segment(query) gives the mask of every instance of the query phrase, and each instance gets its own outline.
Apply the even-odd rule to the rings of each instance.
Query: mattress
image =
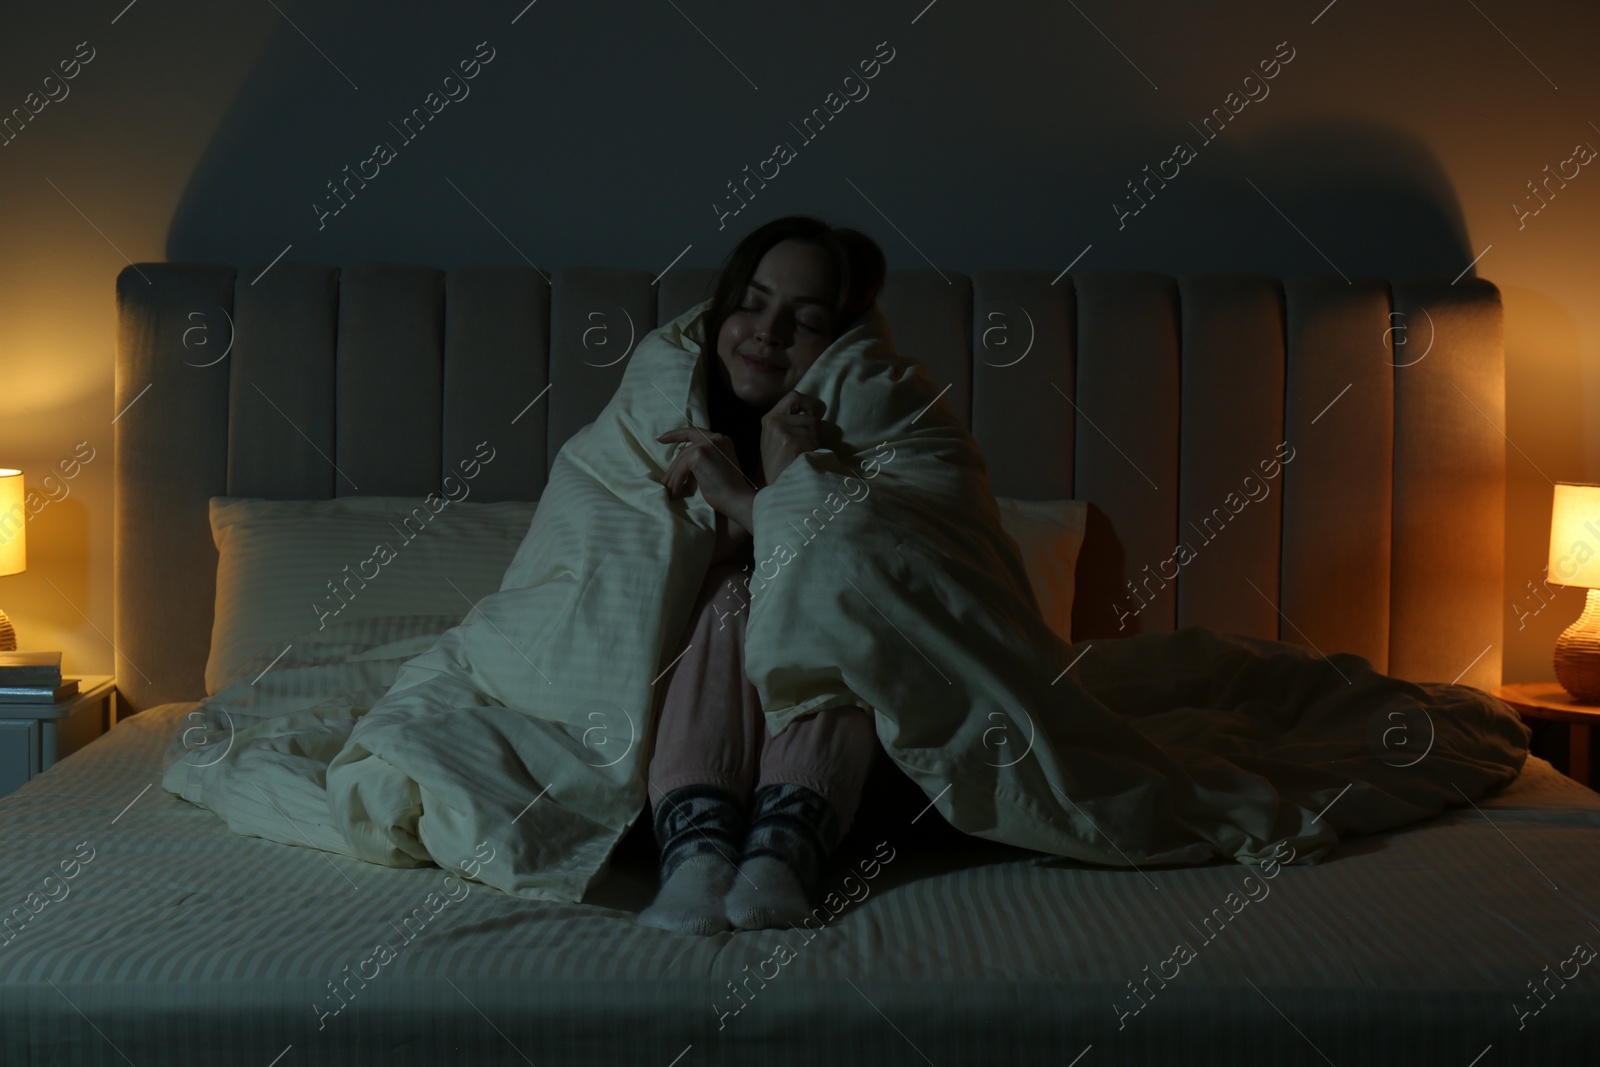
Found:
[[[7,1064],[487,1064],[884,1064],[1425,1063],[1586,1062],[1600,1045],[1600,966],[1600,939],[1600,798],[1534,757],[1504,790],[1420,826],[1347,841],[1317,866],[1104,869],[962,836],[880,770],[825,883],[827,895],[811,928],[687,937],[633,922],[655,890],[654,853],[642,819],[614,856],[608,877],[584,903],[528,902],[432,868],[397,870],[231,833],[216,816],[161,789],[161,753],[196,704],[168,704],[136,715],[0,802],[0,1062]]]

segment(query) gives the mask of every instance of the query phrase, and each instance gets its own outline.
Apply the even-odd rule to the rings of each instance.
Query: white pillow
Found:
[[[1075,583],[1075,568],[1084,537],[1087,509],[1086,502],[1073,500],[1027,501],[997,497],[1003,530],[1015,541],[1045,622],[1064,642],[1071,643],[1071,620]]]
[[[314,501],[216,497],[210,500],[210,523],[219,556],[211,646],[205,673],[207,695],[216,695],[243,663],[269,646],[286,647],[296,635],[340,621],[405,614],[465,614],[478,599],[495,591],[532,521],[537,502],[455,503],[435,494],[426,498],[357,496]]]

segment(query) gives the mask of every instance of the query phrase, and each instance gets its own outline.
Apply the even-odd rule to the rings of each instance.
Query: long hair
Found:
[[[873,304],[882,290],[886,276],[886,260],[875,240],[855,229],[833,227],[817,218],[800,214],[776,218],[753,230],[732,249],[713,278],[708,295],[710,302],[703,320],[706,348],[714,349],[723,323],[738,307],[762,257],[776,244],[789,239],[803,240],[822,249],[830,257],[839,283],[839,296],[834,315],[835,332],[831,340],[845,333]]]

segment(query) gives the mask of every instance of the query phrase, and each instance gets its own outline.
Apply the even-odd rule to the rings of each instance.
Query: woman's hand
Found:
[[[666,431],[656,439],[662,442],[689,442],[675,457],[662,478],[669,499],[686,496],[696,489],[714,510],[727,518],[730,524],[729,535],[736,538],[753,530],[753,503],[756,490],[740,469],[733,440],[725,435],[691,426]]]
[[[825,402],[794,389],[784,397],[762,418],[761,453],[766,485],[771,485],[800,453],[821,448],[820,421],[826,409]]]

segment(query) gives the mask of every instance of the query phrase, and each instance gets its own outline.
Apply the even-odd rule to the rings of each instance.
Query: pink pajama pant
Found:
[[[849,829],[860,802],[862,790],[879,746],[871,716],[857,705],[825,709],[794,720],[776,738],[769,733],[758,693],[743,670],[749,591],[745,588],[752,559],[748,544],[728,559],[710,567],[676,652],[683,652],[672,671],[656,731],[656,744],[648,769],[648,791],[654,808],[669,791],[689,784],[715,784],[747,800],[756,787],[777,783],[801,784],[826,798],[838,813],[842,834]]]

